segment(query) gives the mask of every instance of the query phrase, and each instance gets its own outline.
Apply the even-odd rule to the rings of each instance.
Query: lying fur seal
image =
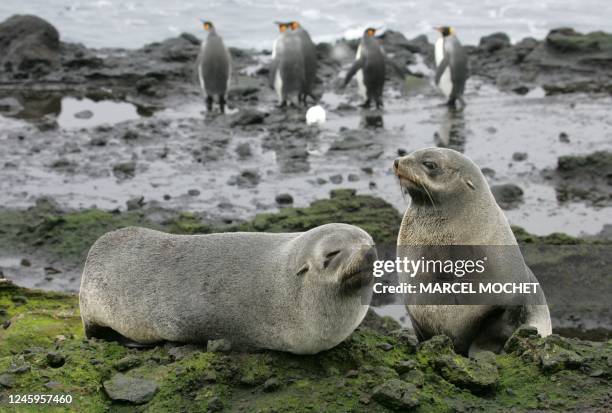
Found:
[[[354,226],[343,224],[327,224],[302,233],[225,233],[205,235],[173,235],[147,229],[131,227],[111,232],[98,239],[89,252],[83,273],[80,294],[80,308],[86,335],[107,338],[126,338],[140,344],[151,344],[164,341],[192,343],[205,343],[213,338],[230,340],[233,348],[252,349],[270,349],[302,354],[312,354],[334,347],[346,338],[361,322],[367,311],[368,290],[371,294],[372,265],[377,256],[372,238],[364,231]]]
[[[472,161],[457,151],[443,148],[430,148],[417,151],[395,160],[394,169],[402,187],[410,195],[412,202],[403,217],[398,238],[398,255],[404,250],[419,246],[465,246],[469,245],[492,246],[516,246],[517,242],[503,213],[497,204],[481,171]],[[408,311],[419,340],[425,340],[437,334],[445,334],[453,340],[456,351],[465,354],[472,354],[480,350],[501,351],[504,344],[516,328],[524,323],[536,327],[542,336],[551,334],[551,324],[549,312],[544,295],[539,288],[538,305],[408,305]],[[533,274],[526,265],[518,247],[507,247],[508,251],[517,251],[514,257],[504,257],[496,263],[489,263],[491,268],[487,274],[494,282],[510,275],[516,281],[537,282]]]

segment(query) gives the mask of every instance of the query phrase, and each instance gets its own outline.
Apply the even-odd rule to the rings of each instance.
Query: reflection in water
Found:
[[[384,128],[384,122],[381,110],[364,110],[361,112],[360,123],[360,127],[365,129],[369,129]]]
[[[23,109],[16,113],[14,117],[21,119],[32,120],[40,119],[47,115],[57,116],[61,113],[62,105],[62,96],[54,94],[47,95],[43,94],[38,94],[34,96],[18,96],[17,99],[20,103]]]
[[[458,151],[463,152],[465,148],[466,138],[466,132],[463,108],[458,109],[449,107],[444,113],[441,120],[439,130],[434,135],[434,142],[439,147],[450,148]]]

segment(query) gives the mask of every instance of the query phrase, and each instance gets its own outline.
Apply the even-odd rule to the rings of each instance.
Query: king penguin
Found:
[[[270,86],[274,88],[278,96],[280,107],[285,107],[289,103],[293,103],[294,96],[299,101],[302,93],[305,89],[305,74],[304,59],[301,40],[298,34],[290,30],[291,23],[275,22],[278,25],[280,34],[274,43],[272,53],[272,59],[269,76]]]
[[[316,48],[308,32],[296,21],[292,21],[290,24],[291,29],[299,36],[301,43],[302,53],[304,60],[304,66],[305,76],[304,87],[300,95],[300,100],[305,106],[308,95],[309,96],[316,101],[313,91],[316,80],[318,65]]]
[[[374,28],[367,28],[364,32],[358,48],[355,61],[347,73],[343,86],[344,88],[356,73],[360,94],[365,100],[361,107],[369,107],[372,100],[374,100],[378,109],[382,107],[382,96],[385,79],[385,56],[379,44],[374,38],[376,31]]]
[[[221,113],[224,113],[225,109],[226,96],[229,86],[231,71],[231,56],[222,39],[217,33],[213,23],[209,21],[203,21],[203,27],[208,33],[207,39],[203,41],[201,47],[197,60],[197,64],[198,76],[202,92],[206,97],[206,104],[208,112],[212,111],[214,96],[218,96],[218,101]]]
[[[467,54],[456,36],[453,28],[445,26],[436,29],[442,35],[437,40],[435,44],[435,57],[436,69],[435,82],[438,87],[446,97],[448,106],[454,107],[457,99],[463,103],[463,94],[468,76],[468,61]]]

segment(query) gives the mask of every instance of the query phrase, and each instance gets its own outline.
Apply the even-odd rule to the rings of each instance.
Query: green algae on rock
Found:
[[[297,412],[317,411],[334,412],[384,412],[413,410],[423,412],[475,410],[496,412],[541,410],[576,411],[604,409],[608,405],[611,374],[612,342],[596,343],[553,336],[543,339],[528,329],[518,329],[506,346],[507,353],[474,361],[455,354],[448,337],[438,336],[420,344],[415,352],[414,339],[405,332],[385,330],[384,323],[369,323],[378,329],[362,326],[336,348],[313,356],[300,356],[278,352],[238,353],[207,352],[202,347],[167,344],[147,349],[129,349],[113,342],[85,338],[78,311],[78,299],[76,295],[26,290],[4,280],[0,285],[0,308],[6,310],[0,321],[11,320],[10,327],[0,330],[0,405],[5,405],[9,394],[37,393],[71,394],[74,400],[69,409],[83,412],[114,411],[226,411]],[[139,392],[109,396],[113,381],[140,383]],[[471,389],[458,376],[469,370],[469,379],[486,384],[486,395]],[[54,368],[48,365],[47,356],[51,352],[62,356],[66,363]],[[497,374],[474,367],[483,363],[495,369]],[[14,303],[13,296],[27,297],[25,304]],[[22,411],[35,412],[40,406],[22,406]],[[60,406],[53,406],[58,411],[67,411]],[[176,351],[188,347],[190,351]]]

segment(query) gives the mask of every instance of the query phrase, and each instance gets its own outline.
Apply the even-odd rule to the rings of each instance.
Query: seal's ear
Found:
[[[471,180],[467,179],[465,179],[465,182],[469,188],[470,187],[473,190],[477,189],[475,187],[475,186]]]
[[[298,271],[296,275],[298,276],[302,276],[308,272],[309,270],[309,266],[308,264],[304,264]]]

